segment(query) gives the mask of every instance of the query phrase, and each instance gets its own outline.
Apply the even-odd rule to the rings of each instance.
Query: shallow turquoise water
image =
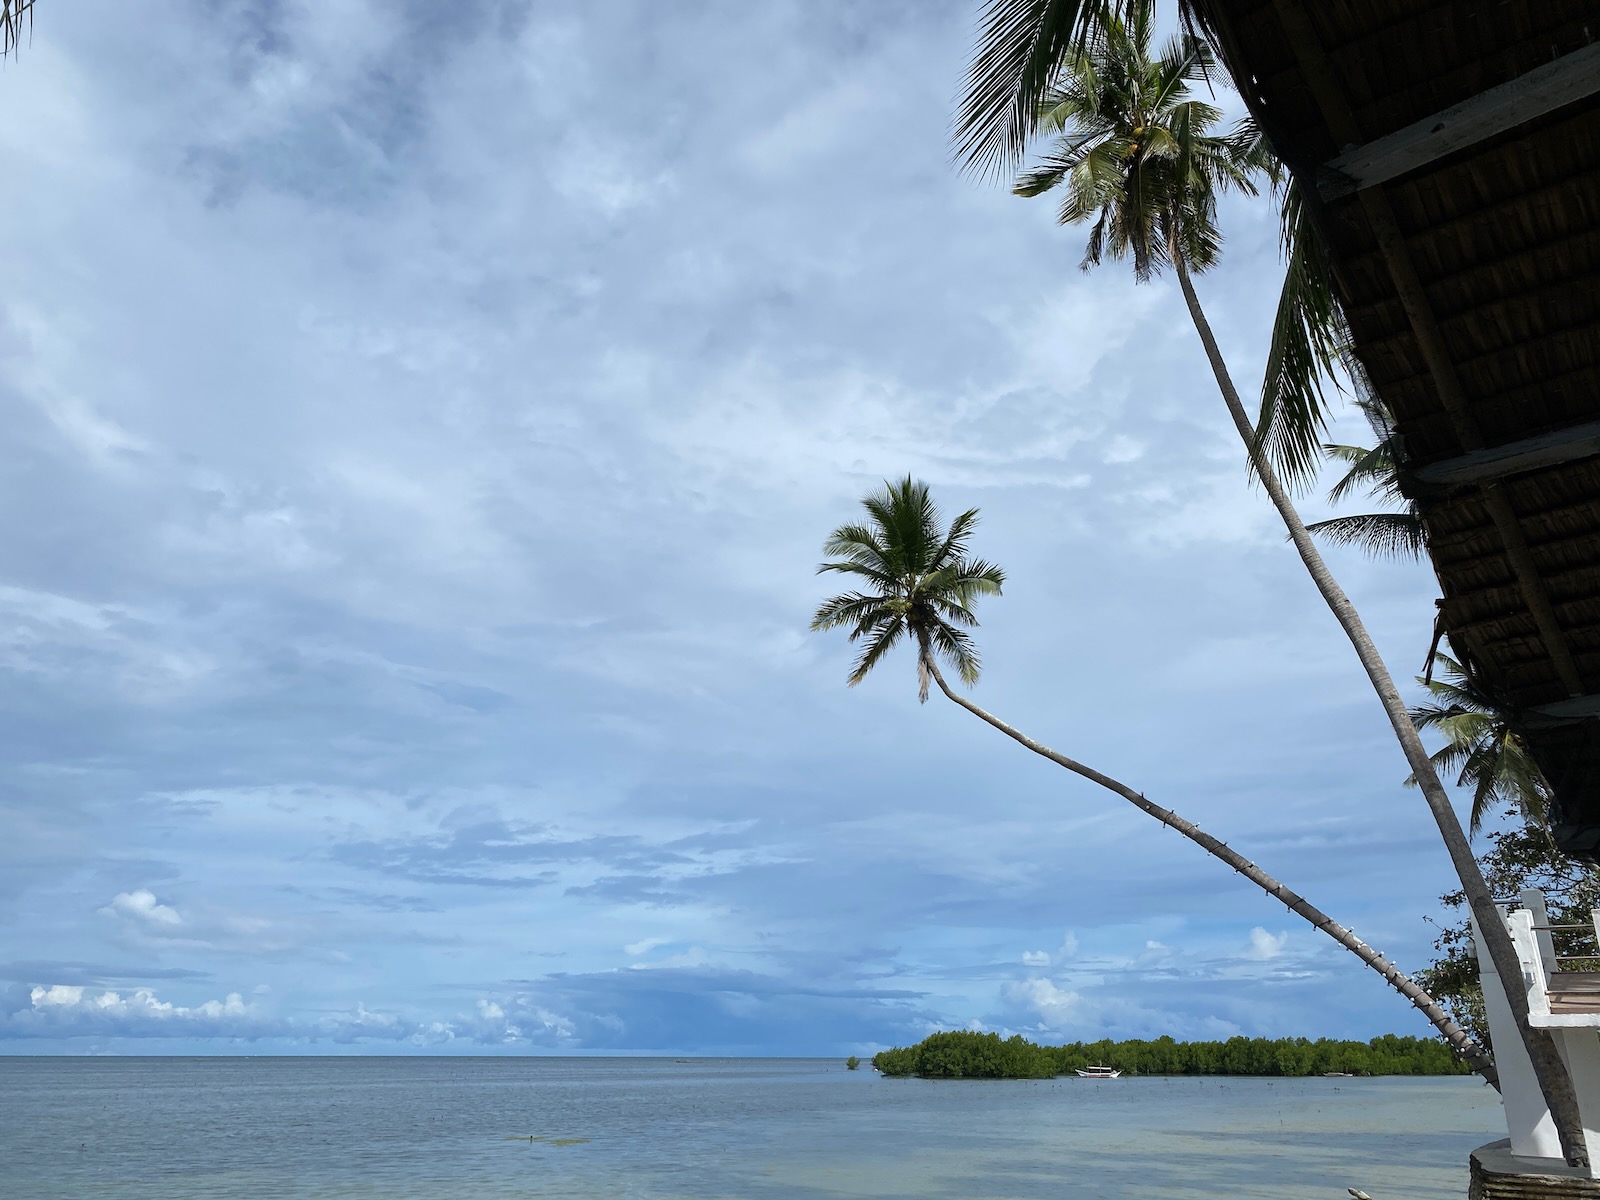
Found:
[[[36,1197],[354,1197],[614,1197],[661,1198],[942,1197],[1089,1198],[1244,1197],[1339,1200],[1354,1185],[1378,1200],[1461,1200],[1469,1150],[1504,1133],[1498,1097],[1474,1079],[1295,1080],[1162,1078],[996,1082],[889,1080],[828,1060],[773,1060],[238,1058],[180,1059],[0,1058],[0,1195]]]

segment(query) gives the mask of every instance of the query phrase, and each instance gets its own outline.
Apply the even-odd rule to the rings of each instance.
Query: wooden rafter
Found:
[[[1422,466],[1406,472],[1411,480],[1426,487],[1451,487],[1502,479],[1524,472],[1593,456],[1600,452],[1600,422],[1591,422],[1567,429],[1536,436],[1497,446],[1472,451],[1457,457]]]
[[[1318,176],[1317,187],[1325,199],[1333,199],[1379,184],[1600,91],[1600,42],[1571,53],[1387,135],[1349,149],[1324,165]]]

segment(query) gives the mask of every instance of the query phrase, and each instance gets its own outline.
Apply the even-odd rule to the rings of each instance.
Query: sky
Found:
[[[1046,742],[1126,781],[1237,847],[1410,970],[1426,965],[1450,866],[1375,699],[1244,463],[1173,282],[1138,285],[1121,265],[1080,273],[1083,231],[953,165],[947,129],[975,28],[976,0],[584,2],[369,0],[49,0],[0,80],[12,118],[0,126],[0,406],[0,1053],[852,1054],[966,1026],[1041,1039],[1425,1034],[1427,1024],[1352,957],[1174,833],[917,688],[903,653],[851,690],[844,637],[808,633],[823,539],[885,477],[918,476],[948,512],[982,509],[975,550],[1007,568],[1006,595],[983,603],[981,703]],[[1224,207],[1227,254],[1200,289],[1243,391],[1255,391],[1280,272],[1271,205],[1239,198]],[[1402,681],[1422,667],[1437,593],[1427,565],[1329,555]]]

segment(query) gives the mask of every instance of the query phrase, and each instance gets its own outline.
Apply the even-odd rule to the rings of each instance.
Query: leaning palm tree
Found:
[[[1322,559],[1273,461],[1272,443],[1255,429],[1235,387],[1194,287],[1194,277],[1216,263],[1223,237],[1216,223],[1216,195],[1230,187],[1248,191],[1273,174],[1269,149],[1246,128],[1225,136],[1213,132],[1216,111],[1189,98],[1190,87],[1216,68],[1203,41],[1186,31],[1158,58],[1150,57],[1151,0],[992,0],[956,132],[959,151],[969,164],[990,169],[1020,160],[1037,130],[1059,133],[1041,166],[1017,179],[1016,190],[1028,196],[1064,186],[1060,216],[1068,223],[1093,220],[1084,265],[1088,270],[1104,257],[1129,258],[1141,279],[1170,265],[1254,474],[1277,509],[1307,570],[1350,641],[1383,706],[1443,840],[1501,980],[1521,978],[1516,952],[1463,829],[1386,666],[1353,605]],[[1302,205],[1295,200],[1284,209],[1284,227],[1297,236],[1273,347],[1275,353],[1299,341],[1303,368],[1338,343],[1334,308],[1317,324],[1328,279]],[[1506,996],[1570,1164],[1587,1166],[1589,1158],[1572,1080],[1548,1032],[1529,1025],[1526,994],[1510,986]],[[1306,447],[1302,422],[1301,455],[1283,462],[1291,480],[1314,455],[1315,438]],[[1301,374],[1286,398],[1313,403],[1318,385]],[[1293,376],[1289,358],[1277,355],[1278,374]]]
[[[819,572],[848,575],[858,586],[821,603],[810,624],[814,632],[844,627],[860,649],[847,679],[851,686],[858,685],[893,648],[905,641],[915,649],[920,700],[926,701],[934,685],[954,703],[1042,757],[1115,793],[1164,825],[1172,827],[1356,955],[1428,1017],[1448,1044],[1487,1079],[1497,1081],[1492,1062],[1482,1048],[1416,983],[1350,931],[1212,835],[1117,780],[1037,742],[985,710],[951,687],[938,665],[944,660],[968,688],[977,683],[982,662],[970,631],[978,625],[974,607],[981,597],[1000,594],[1005,577],[1001,567],[969,555],[970,541],[979,517],[976,508],[961,513],[946,527],[926,485],[906,476],[861,501],[868,521],[839,526],[827,539]]]
[[[1511,730],[1503,711],[1477,687],[1463,666],[1443,653],[1435,653],[1434,664],[1442,669],[1443,679],[1428,676],[1418,680],[1429,692],[1432,700],[1409,710],[1417,729],[1433,729],[1446,737],[1446,744],[1431,757],[1436,770],[1457,772],[1457,785],[1473,791],[1469,830],[1476,835],[1484,817],[1498,805],[1507,805],[1531,824],[1544,825],[1552,789],[1519,736]],[[1415,786],[1414,776],[1406,782]]]

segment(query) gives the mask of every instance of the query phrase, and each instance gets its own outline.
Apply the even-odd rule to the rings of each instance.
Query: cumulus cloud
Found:
[[[1173,948],[1155,939],[1147,939],[1142,952],[1136,961],[1142,964],[1158,963],[1171,957],[1174,953]]]
[[[1048,979],[1035,978],[1007,984],[1008,999],[1038,1014],[1048,1025],[1059,1028],[1069,1027],[1086,1013],[1088,1006],[1079,992],[1067,989]]]
[[[346,1045],[369,1041],[429,1047],[478,1033],[478,1023],[465,1013],[459,1020],[419,1020],[357,1002],[346,1010],[299,1018],[281,1015],[267,1007],[263,998],[270,989],[254,988],[257,999],[247,1000],[237,992],[187,1005],[161,998],[152,988],[98,989],[76,985],[48,984],[16,991],[10,997],[0,992],[0,1037],[35,1040],[47,1039],[70,1046],[79,1039],[139,1039],[182,1040],[214,1038],[236,1040],[286,1039],[307,1044],[323,1041]]]
[[[117,894],[108,905],[99,910],[102,914],[123,917],[143,926],[169,929],[183,923],[180,914],[172,907],[159,903],[153,893],[146,889],[140,889],[133,892]]]
[[[1288,932],[1284,931],[1274,934],[1257,925],[1250,932],[1246,956],[1252,960],[1267,961],[1279,957],[1283,952],[1288,940]]]
[[[181,1005],[160,999],[152,989],[140,988],[124,991],[59,984],[33,986],[26,994],[26,1005],[0,1015],[0,1027],[9,1037],[62,1037],[109,1036],[132,1037],[258,1037],[284,1032],[284,1025],[269,1018],[235,991],[220,1000],[211,999],[192,1005]]]
[[[480,998],[476,1002],[475,1018],[463,1023],[463,1034],[481,1043],[500,1045],[522,1045],[549,1048],[576,1045],[576,1028],[573,1021],[544,1007],[525,994],[520,993],[493,1000]]]
[[[1025,966],[1036,968],[1042,968],[1057,964],[1065,963],[1077,957],[1080,948],[1078,939],[1075,933],[1069,930],[1065,933],[1059,946],[1053,953],[1041,950],[1028,950],[1023,953],[1022,961]]]

